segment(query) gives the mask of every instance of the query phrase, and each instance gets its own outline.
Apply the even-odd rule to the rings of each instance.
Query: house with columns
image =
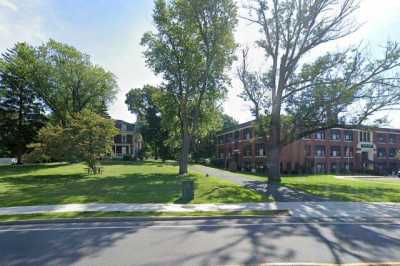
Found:
[[[119,132],[114,138],[113,151],[112,157],[120,159],[127,157],[134,158],[138,156],[140,150],[142,149],[143,145],[142,137],[140,133],[135,126],[135,124],[130,123],[120,120],[115,120],[115,125]]]

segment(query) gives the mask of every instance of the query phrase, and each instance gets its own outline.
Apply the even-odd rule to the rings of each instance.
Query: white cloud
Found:
[[[12,10],[13,11],[17,11],[18,9],[17,5],[13,2],[10,0],[0,0],[0,7],[4,7]]]
[[[22,5],[14,7],[19,11],[15,13],[13,3],[9,0],[0,0],[0,7],[6,3],[10,9],[0,9],[0,52],[12,47],[16,42],[27,42],[31,44],[38,44],[42,42],[46,39],[46,35],[43,30],[44,26],[44,21],[39,12],[38,12],[40,5],[38,1],[21,1]]]

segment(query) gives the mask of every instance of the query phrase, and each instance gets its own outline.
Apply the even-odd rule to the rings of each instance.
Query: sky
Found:
[[[119,90],[116,99],[109,109],[111,117],[131,122],[135,122],[135,116],[128,111],[125,102],[125,94],[132,88],[139,88],[146,84],[160,84],[161,78],[157,77],[146,67],[140,40],[145,32],[153,30],[152,16],[153,0],[5,0],[0,0],[0,53],[11,47],[16,43],[24,41],[34,45],[39,45],[45,42],[50,38],[72,45],[81,51],[90,55],[93,62],[116,74]],[[328,50],[336,50],[362,42],[367,45],[374,55],[378,55],[386,40],[400,40],[400,0],[361,0],[361,7],[354,16],[356,21],[362,25],[359,31],[347,38],[329,44],[321,49]],[[240,20],[235,33],[236,39],[239,45],[248,45],[251,49],[250,60],[253,70],[261,70],[266,67],[262,51],[254,47],[254,42],[257,38],[257,29],[246,21]],[[237,97],[241,90],[241,85],[234,74],[235,64],[230,72],[232,84],[223,107],[225,112],[241,122],[245,122],[252,119],[249,109],[249,105]],[[393,111],[387,114],[390,121],[390,126],[400,129],[400,111]]]

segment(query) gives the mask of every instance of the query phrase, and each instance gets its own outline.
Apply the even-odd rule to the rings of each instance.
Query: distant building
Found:
[[[366,128],[356,129],[335,128],[315,133],[308,137],[296,141],[284,147],[281,154],[281,173],[308,173],[373,172],[379,174],[390,174],[400,169],[400,160],[396,159],[396,154],[400,149],[400,130],[384,128]],[[266,154],[266,145],[262,137],[255,135],[254,122],[250,121],[222,132],[217,137],[216,157],[219,165],[232,170],[259,172],[267,173]]]
[[[114,137],[113,151],[112,158],[123,158],[127,156],[133,158],[137,157],[139,152],[143,146],[142,136],[141,135],[136,128],[135,125],[121,120],[115,120],[115,125],[119,130],[119,134]]]

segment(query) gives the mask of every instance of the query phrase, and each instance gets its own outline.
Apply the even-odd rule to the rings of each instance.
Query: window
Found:
[[[384,148],[378,148],[378,155],[377,153],[378,157],[378,158],[382,158],[386,157],[386,149]]]
[[[347,157],[353,157],[353,147],[344,147],[344,156]]]
[[[315,167],[316,173],[324,173],[325,171],[325,164],[323,163],[317,163]]]
[[[341,138],[341,132],[338,130],[331,130],[331,139],[334,140],[340,140]]]
[[[257,156],[264,156],[265,154],[264,148],[264,144],[262,143],[258,143],[257,142],[256,147]]]
[[[360,142],[371,142],[371,138],[370,140],[371,135],[370,132],[364,131],[360,131]]]
[[[389,152],[388,154],[390,158],[394,158],[396,155],[396,149],[395,148],[391,148],[390,147]]]
[[[252,129],[250,128],[246,128],[245,130],[244,128],[243,134],[243,138],[246,139],[252,139]]]
[[[388,142],[391,143],[396,143],[396,135],[392,134],[391,133],[388,137]]]
[[[316,132],[315,135],[315,139],[325,139],[325,132],[321,131],[320,132]]]
[[[127,142],[126,139],[126,135],[121,135],[121,143],[126,143]]]
[[[124,124],[121,124],[121,130],[123,131],[127,131],[127,127],[126,124],[122,123]]]
[[[116,135],[114,138],[114,142],[117,143],[121,143],[121,135]]]
[[[329,170],[333,173],[337,172],[338,169],[337,164],[338,163],[332,162],[331,165],[331,170]]]
[[[246,145],[244,151],[244,156],[252,156],[252,152],[251,145]]]
[[[339,157],[341,156],[340,154],[341,148],[338,146],[332,146],[331,149],[331,156],[335,157]]]
[[[353,141],[353,132],[351,131],[345,131],[344,136],[344,140],[347,141]]]
[[[345,162],[347,163],[344,163],[344,169],[347,171],[352,171],[353,167],[353,163],[349,162]]]
[[[380,143],[385,143],[386,142],[385,139],[385,135],[383,134],[378,134],[377,136],[379,144]]]
[[[315,156],[319,156],[320,157],[325,156],[325,146],[316,146],[315,149]]]

